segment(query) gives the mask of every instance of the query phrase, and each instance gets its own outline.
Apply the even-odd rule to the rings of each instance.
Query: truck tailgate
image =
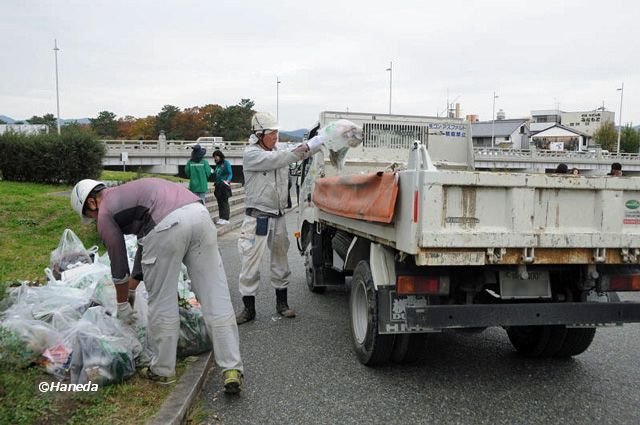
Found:
[[[640,182],[637,178],[615,177],[596,177],[502,173],[441,171],[424,173],[419,193],[419,247],[424,248],[498,248],[521,247],[548,248],[640,248]],[[403,183],[401,178],[401,196],[410,196],[411,178]]]

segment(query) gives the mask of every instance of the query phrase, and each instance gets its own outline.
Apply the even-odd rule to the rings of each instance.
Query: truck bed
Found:
[[[640,180],[629,177],[597,177],[491,172],[410,170],[399,172],[399,192],[392,222],[388,225],[340,217],[320,211],[318,217],[323,222],[356,235],[365,236],[409,254],[419,255],[419,263],[441,265],[454,264],[483,265],[488,262],[515,263],[524,262],[549,263],[638,263],[640,244]]]

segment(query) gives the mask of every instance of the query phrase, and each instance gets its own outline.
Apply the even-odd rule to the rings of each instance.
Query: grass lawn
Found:
[[[40,393],[37,386],[38,382],[54,380],[38,366],[21,369],[7,368],[0,351],[0,424],[55,424],[62,423],[79,424],[90,423],[94,425],[144,423],[156,412],[173,387],[154,384],[136,376],[123,384],[102,388],[96,393]],[[106,250],[99,242],[94,225],[81,225],[79,218],[71,208],[66,194],[72,187],[0,181],[0,301],[5,295],[5,289],[12,282],[23,280],[45,282],[44,268],[48,267],[51,253],[57,246],[65,228],[73,230],[87,247],[98,245],[102,254]],[[104,180],[126,181],[139,177],[138,173],[109,172],[100,177]],[[185,362],[179,362],[177,374],[184,370]],[[175,181],[185,181],[184,179],[170,178]]]

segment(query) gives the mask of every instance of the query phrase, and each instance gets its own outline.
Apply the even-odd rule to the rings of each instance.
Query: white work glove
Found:
[[[117,304],[117,318],[122,322],[127,325],[132,326],[136,324],[137,320],[137,314],[132,308],[131,304],[127,301],[125,302]]]
[[[136,293],[136,289],[129,289],[128,292],[128,303],[133,307],[135,303]]]
[[[319,131],[319,135],[324,137],[327,141],[326,145],[330,150],[337,151],[346,147],[356,147],[362,143],[363,135],[362,128],[349,120],[341,119],[330,123],[324,127]]]
[[[315,152],[316,151],[325,143],[325,138],[321,136],[317,135],[311,139],[306,142],[310,150]]]

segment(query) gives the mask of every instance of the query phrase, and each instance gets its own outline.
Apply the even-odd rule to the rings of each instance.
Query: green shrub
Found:
[[[46,183],[55,183],[74,184],[78,181],[85,178],[98,178],[102,170],[102,162],[105,152],[103,144],[91,133],[78,129],[67,129],[62,135],[50,134],[29,136],[13,133],[6,133],[0,136],[0,172],[4,180]]]

